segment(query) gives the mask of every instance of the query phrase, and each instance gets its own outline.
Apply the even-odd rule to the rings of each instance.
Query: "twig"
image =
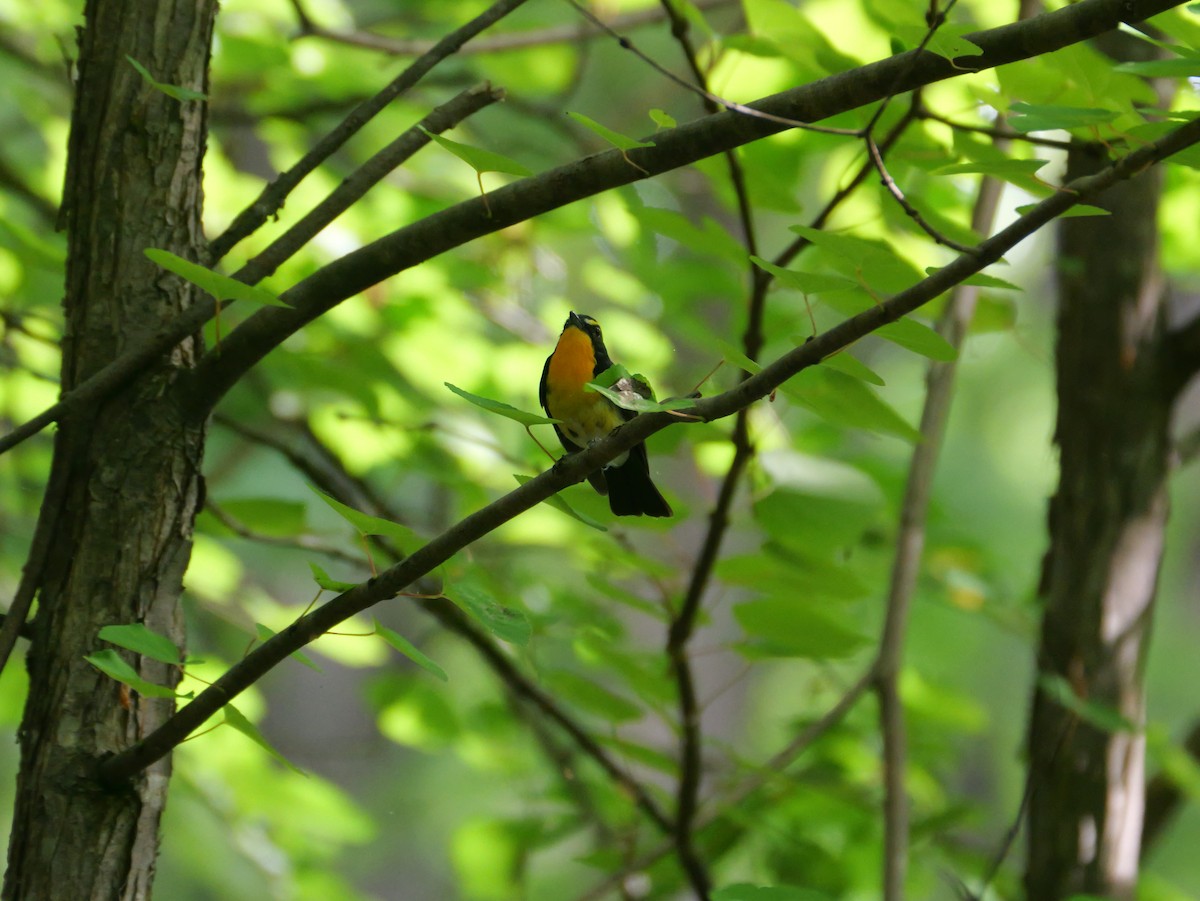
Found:
[[[262,644],[148,736],[100,764],[98,776],[107,783],[120,782],[164,756],[188,734],[290,654],[353,615],[395,595],[470,544],[569,485],[575,484],[656,432],[681,421],[665,413],[641,414],[584,450],[561,459],[554,467],[468,516],[368,583],[358,585],[298,620]],[[1095,175],[1078,178],[980,245],[976,255],[962,255],[908,289],[844,321],[784,355],[724,393],[697,400],[691,411],[708,423],[726,417],[770,393],[797,373],[930,301],[1002,257],[1011,248],[1077,204],[1085,202],[1120,181],[1128,179],[1169,156],[1200,142],[1200,119],[1183,124],[1157,141],[1144,145]]]
[[[256,284],[273,273],[284,262],[297,252],[331,222],[352,206],[371,188],[430,141],[425,131],[437,134],[449,129],[484,107],[503,99],[504,91],[485,83],[462,92],[427,115],[422,120],[360,166],[322,201],[293,226],[235,273],[233,277],[248,284]]]
[[[484,54],[553,44],[591,40],[604,32],[587,24],[569,24],[496,35],[473,42],[462,49],[461,54]],[[301,24],[301,37],[316,37],[340,43],[374,50],[391,55],[406,56],[427,52],[434,44],[432,40],[394,38],[365,31],[341,32],[317,26],[306,15]],[[615,16],[609,23],[612,27],[623,30],[656,23],[664,18],[662,10],[651,7]],[[734,4],[737,0],[693,0],[693,6],[701,10]]]
[[[210,244],[211,263],[220,260],[238,243],[259,228],[282,207],[287,197],[300,181],[336,151],[393,100],[409,90],[439,63],[456,52],[469,40],[523,4],[526,0],[499,0],[480,15],[439,41],[375,96],[358,105],[347,117],[291,168],[266,187],[256,200],[238,216],[226,230]]]
[[[790,128],[797,128],[825,134],[858,137],[861,133],[855,130],[827,127],[776,114],[754,107],[728,100],[704,88],[689,82],[660,64],[652,57],[640,50],[627,38],[616,31],[575,0],[566,0],[578,13],[617,41],[622,48],[628,51],[657,72],[680,87],[700,96],[710,103],[725,110],[760,119]]]
[[[922,106],[916,114],[923,120],[933,121],[944,125],[954,130],[979,134],[992,138],[1015,141],[1020,141],[1035,145],[1064,150],[1069,150],[1071,146],[1070,142],[1046,138],[1036,137],[1007,129],[993,127],[969,125],[957,122],[933,112]]]
[[[260,544],[315,552],[360,567],[366,567],[367,563],[365,559],[322,541],[311,535],[300,535],[291,538],[264,534],[251,529],[210,498],[206,500],[205,508],[223,525],[240,537]]]
[[[927,221],[923,216],[907,199],[886,168],[883,158],[872,136],[868,134],[866,138],[869,159],[880,177],[882,184],[910,218],[928,235],[937,243],[963,253],[973,252],[972,248],[957,242],[943,235],[931,225]]]
[[[696,698],[694,677],[687,647],[693,632],[698,608],[722,542],[729,510],[739,477],[754,452],[748,437],[747,418],[744,410],[738,413],[733,431],[734,459],[723,483],[701,552],[693,567],[693,576],[680,608],[669,625],[666,651],[678,692],[680,731],[680,776],[677,789],[674,837],[676,854],[698,898],[706,901],[711,886],[706,867],[696,852],[693,839],[694,819],[698,804],[702,772],[702,721]],[[676,12],[670,0],[661,0],[661,6],[670,21],[672,34],[680,46],[706,110],[714,113],[721,107],[707,89],[707,78],[699,65],[688,32],[688,22]],[[743,340],[744,353],[755,360],[763,343],[762,322],[766,292],[754,263],[748,263],[749,289],[746,330]],[[747,256],[758,255],[752,208],[742,168],[733,150],[724,154],[735,195]]]

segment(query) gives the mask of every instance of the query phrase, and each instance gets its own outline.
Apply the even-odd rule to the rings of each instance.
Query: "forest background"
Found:
[[[4,626],[17,648],[0,677],[0,802],[13,826],[5,897],[72,897],[249,898],[712,898],[716,901],[812,901],[836,898],[1200,898],[1198,569],[1200,293],[1197,4],[824,2],[389,2],[318,0],[163,3],[141,19],[118,0],[0,4],[0,411],[0,597],[34,606]],[[615,520],[585,482],[537,504],[620,451],[618,442],[507,495],[547,467],[554,434],[536,419],[539,372],[570,309],[597,317],[615,359],[648,376],[661,398],[704,395],[639,418],[656,479],[677,511],[670,521]],[[190,723],[169,717],[171,692],[213,705]],[[231,708],[206,687],[230,669],[241,682]],[[103,387],[97,373],[133,352],[144,357]],[[314,165],[292,188],[261,192],[300,162]],[[257,294],[179,260],[262,285]],[[237,301],[216,318],[204,291]],[[19,428],[50,408],[56,429]]]

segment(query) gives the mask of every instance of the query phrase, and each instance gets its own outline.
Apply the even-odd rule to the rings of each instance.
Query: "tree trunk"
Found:
[[[1061,456],[1060,484],[1049,510],[1050,543],[1041,586],[1044,614],[1038,660],[1039,676],[1063,679],[1078,698],[1111,708],[1140,728],[1144,718],[1143,669],[1167,514],[1168,428],[1172,400],[1162,375],[1164,326],[1161,279],[1157,264],[1156,216],[1161,177],[1157,168],[1108,191],[1101,200],[1112,216],[1065,219],[1060,232],[1057,368],[1059,408],[1055,433]],[[1029,901],[1058,901],[1077,892],[1132,899],[1136,887],[1144,794],[1144,737],[1138,732],[1106,731],[1068,711],[1043,690],[1035,689],[1029,743],[1031,789],[1025,883]],[[1100,150],[1078,146],[1069,153],[1068,179],[1092,172],[1105,163]]]
[[[201,344],[194,338],[105,405],[61,424],[38,539],[47,548],[40,572],[26,573],[39,584],[38,608],[29,654],[30,690],[20,734],[21,764],[4,897],[8,899],[148,899],[169,775],[167,760],[125,786],[103,787],[94,778],[94,763],[151,731],[174,708],[171,701],[132,695],[82,659],[107,646],[96,637],[103,625],[141,622],[183,644],[179,597],[190,550],[193,519],[202,495],[200,470],[205,424],[182,408],[171,386],[193,363]],[[201,166],[205,145],[206,110],[203,102],[178,101],[151,87],[125,58],[130,55],[164,83],[205,90],[215,6],[214,0],[167,0],[152,4],[89,0],[80,39],[79,76],[73,113],[64,199],[68,251],[62,390],[66,391],[133,344],[140,343],[192,302],[192,288],[153,266],[142,251],[156,246],[193,259],[201,257]],[[172,685],[177,676],[160,664],[126,655],[147,679]]]

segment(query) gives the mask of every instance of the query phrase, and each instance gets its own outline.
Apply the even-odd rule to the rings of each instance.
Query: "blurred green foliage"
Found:
[[[659,397],[723,390],[737,383],[751,272],[726,161],[712,159],[500,231],[377,285],[295,334],[228,395],[213,426],[205,467],[211,506],[201,517],[185,595],[193,692],[317,597],[308,563],[349,584],[370,578],[363,524],[348,524],[307,488],[314,480],[261,436],[343,463],[349,477],[369,483],[404,529],[390,534],[404,553],[548,465],[525,429],[445,385],[532,412],[542,364],[569,309],[597,316],[615,358],[651,378]],[[290,660],[237,703],[250,729],[216,728],[178,749],[156,893],[166,899],[571,899],[627,866],[626,897],[675,898],[684,883],[671,857],[630,866],[663,840],[623,790],[534,708],[509,692],[472,649],[400,597],[371,612],[308,649],[319,673]],[[803,374],[749,414],[750,438],[758,451],[732,507],[730,528],[693,647],[704,730],[700,848],[726,901],[792,901],[879,896],[881,778],[877,714],[868,698],[781,773],[763,763],[831,708],[864,669],[879,633],[901,497],[923,395],[926,361],[954,355],[928,327],[937,305]],[[913,898],[955,898],[957,882],[976,885],[1018,808],[1046,499],[1054,484],[1050,236],[1021,244],[983,289],[979,317],[961,355],[959,386],[938,474],[901,688],[909,721],[913,844],[908,887]],[[678,515],[669,522],[616,521],[586,483],[562,494],[572,510],[609,528],[602,532],[542,504],[471,547],[439,573],[453,601],[498,634],[504,654],[669,810],[678,773],[678,703],[663,653],[664,626],[685,592],[716,490],[732,456],[728,422],[674,427],[649,441],[653,469]],[[657,75],[606,37],[592,36],[454,56],[384,112],[292,194],[282,214],[234,250],[220,268],[230,273],[268,244],[379,148],[459,90],[488,79],[508,94],[450,134],[538,172],[607,147],[590,120],[637,139],[702,114],[699,99]],[[52,1],[1,6],[0,83],[21,86],[0,95],[0,422],[21,423],[55,400],[65,240],[53,226],[64,166],[70,95],[65,65],[78,5]],[[913,225],[872,175],[818,232],[807,225],[865,161],[861,141],[797,131],[736,150],[764,261],[799,237],[813,241],[768,294],[764,362],[954,258]],[[205,189],[208,235],[218,235],[274,174],[295,162],[358,101],[392,79],[406,60],[328,38],[301,36],[294,7],[284,0],[225,0],[214,47]],[[743,102],[879,58],[921,40],[925,2],[679,3],[713,91]],[[1068,128],[1113,143],[1142,126],[1152,96],[1139,76],[1080,46],[929,88],[923,103],[943,117],[982,128],[1009,111],[1020,130]],[[1003,223],[1062,170],[1062,150],[1019,143],[1001,153],[987,137],[928,120],[912,123],[887,156],[891,175],[935,227],[964,242],[980,173],[1004,178]],[[1152,755],[1186,769],[1173,742],[1197,715],[1200,625],[1194,605],[1200,480],[1194,465],[1179,472],[1149,675]],[[473,171],[432,145],[366,195],[264,284],[276,294],[347,251],[479,192]],[[334,34],[368,32],[398,41],[433,41],[487,7],[484,2],[305,0],[307,15]],[[0,459],[0,597],[15,589],[50,460],[44,435]],[[1197,291],[1200,180],[1194,166],[1169,165],[1163,213],[1163,260],[1181,292]],[[1193,804],[1147,862],[1142,898],[1200,896],[1200,814]],[[650,23],[627,29],[642,50],[676,73],[687,69],[652,0],[596,4],[603,18],[649,13]],[[531,1],[477,41],[481,45],[580,23],[568,4]],[[963,0],[934,52],[970,53],[960,34],[1003,21],[998,4]],[[11,737],[19,721],[24,669],[10,665],[0,683],[0,725]],[[1178,10],[1158,22],[1173,43],[1198,52],[1196,13]],[[1017,868],[1011,860],[995,882],[996,897],[1016,897]],[[252,740],[259,733],[304,773],[282,766]],[[856,110],[827,124],[861,128],[872,110]],[[1174,112],[1196,114],[1196,94],[1183,87]],[[897,97],[879,127],[894,127],[908,102]],[[6,773],[15,772],[14,742],[0,742]],[[12,777],[0,781],[0,806],[11,805]],[[729,804],[748,779],[760,790]],[[222,331],[252,311],[233,308]],[[486,189],[513,178],[490,173]]]

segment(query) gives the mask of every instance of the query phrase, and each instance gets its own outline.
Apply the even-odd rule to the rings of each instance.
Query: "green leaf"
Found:
[[[676,398],[659,402],[640,393],[642,389],[649,391],[649,387],[639,375],[621,376],[611,388],[601,384],[601,378],[617,366],[613,366],[595,381],[587,382],[586,387],[601,394],[623,409],[639,413],[687,410],[695,403],[689,398]]]
[[[265,750],[278,761],[294,771],[302,775],[308,775],[302,770],[293,764],[268,742],[255,725],[249,720],[232,704],[226,704],[223,709],[224,717],[223,722],[244,735]]]
[[[448,676],[442,668],[403,636],[381,624],[376,618],[374,621],[375,633],[405,657],[443,681],[448,681]]]
[[[166,664],[181,665],[181,656],[178,648],[172,640],[151,630],[141,623],[135,623],[124,625],[111,625],[100,628],[97,637],[144,656]]]
[[[616,749],[625,756],[640,764],[648,766],[674,778],[678,777],[679,767],[675,757],[653,748],[634,742],[622,739],[616,736],[600,734],[595,737],[603,745]]]
[[[1009,181],[1020,183],[1024,179],[1033,177],[1035,173],[1048,164],[1049,160],[1033,159],[1006,159],[987,160],[961,163],[940,167],[932,171],[936,175],[973,174],[991,175]]]
[[[950,60],[957,58],[981,55],[983,51],[981,47],[966,39],[964,35],[978,30],[978,26],[942,24],[934,33],[925,46],[926,50]],[[895,35],[908,46],[918,47],[925,38],[928,31],[926,26],[911,26],[895,25]]]
[[[971,275],[959,283],[965,285],[1005,290],[1022,291],[1021,287],[998,277],[981,272]],[[925,271],[926,275],[931,276],[937,273],[941,267],[927,267]]]
[[[756,374],[762,370],[762,365],[746,356],[743,351],[727,341],[716,339],[713,343],[720,351],[724,361],[751,374]]]
[[[1038,131],[1063,130],[1097,125],[1109,122],[1118,116],[1118,112],[1114,110],[1043,105],[1036,105],[1023,102],[1015,102],[1009,108],[1009,124],[1016,130],[1022,133],[1028,133]]]
[[[143,696],[164,698],[191,697],[191,694],[179,694],[170,688],[147,681],[140,676],[137,671],[114,650],[106,649],[89,655],[85,655],[83,659],[111,678],[128,686]]]
[[[975,313],[970,325],[970,329],[973,334],[982,334],[992,332],[1010,331],[1015,325],[1017,320],[1017,306],[1010,299],[983,295],[977,299]]]
[[[1060,675],[1051,673],[1042,673],[1036,682],[1042,692],[1065,708],[1097,728],[1110,733],[1138,731],[1136,725],[1109,705],[1093,700],[1080,698],[1066,678]]]
[[[176,274],[210,294],[218,301],[229,299],[260,305],[281,307],[291,309],[289,305],[264,288],[249,285],[184,259],[168,251],[148,247],[144,252],[149,259],[160,267]]]
[[[567,701],[612,723],[634,722],[642,717],[642,710],[637,704],[613,692],[591,679],[585,679],[571,672],[559,671],[544,676],[553,696]]]
[[[955,359],[957,354],[953,346],[931,328],[909,317],[905,317],[880,327],[872,333],[906,349],[938,361],[950,361]],[[875,302],[861,291],[831,294],[824,297],[823,302],[845,316],[854,316],[873,306]],[[805,338],[795,337],[794,341],[799,345],[804,343]]]
[[[846,658],[870,642],[867,637],[847,627],[814,606],[787,599],[769,599],[743,603],[733,606],[734,616],[752,641],[746,646],[752,656],[795,657],[814,659]]]
[[[634,139],[613,130],[582,114],[568,111],[566,115],[594,133],[618,149],[623,151],[654,146],[653,142],[645,142]]]
[[[675,119],[664,111],[656,108],[649,111],[649,115],[653,122],[660,128],[668,129],[677,127],[677,123]]]
[[[1099,216],[1109,216],[1111,212],[1100,207],[1087,204],[1076,204],[1064,212],[1059,214],[1058,218],[1062,219],[1069,218]],[[1035,209],[1039,204],[1031,203],[1018,206],[1015,211],[1022,216]]]
[[[886,385],[884,379],[856,358],[846,351],[841,351],[825,358],[821,361],[821,365],[877,386],[882,387]],[[804,344],[804,339],[792,338],[799,345]]]
[[[318,672],[322,672],[321,668],[317,665],[306,655],[302,651],[298,650],[291,653],[289,656],[306,666]],[[260,641],[264,642],[274,637],[277,633],[265,625],[256,621],[255,625],[257,637]]]
[[[206,100],[207,98],[204,93],[170,84],[160,82],[153,77],[146,68],[130,55],[126,55],[125,58],[151,87],[180,102],[195,100]]]
[[[308,564],[312,573],[314,580],[322,589],[342,593],[357,587],[359,583],[352,583],[340,581],[332,579],[322,567],[310,560]]]
[[[266,535],[281,537],[295,536],[304,532],[306,527],[305,517],[306,507],[304,503],[274,498],[243,498],[239,499],[222,499],[218,504],[220,509],[251,530]]]
[[[518,162],[496,152],[469,146],[430,132],[422,126],[418,126],[428,137],[469,165],[478,173],[493,172],[523,176],[529,176],[533,174],[531,170]]]
[[[469,584],[457,584],[444,592],[447,598],[498,638],[514,645],[523,646],[527,644],[531,635],[531,626],[525,614],[519,610],[499,604],[481,589]]]
[[[820,417],[837,425],[860,428],[892,435],[914,442],[921,440],[919,432],[860,380],[823,364],[805,370],[783,384],[782,390],[791,398]]]
[[[398,523],[363,513],[330,497],[312,486],[308,487],[340,516],[353,526],[361,536],[377,535],[387,538],[402,546],[420,542],[411,529]]]
[[[1200,72],[1200,55],[1191,54],[1180,58],[1121,63],[1113,67],[1115,72],[1151,77],[1177,77],[1181,78],[1196,77]]]
[[[893,292],[907,288],[921,279],[920,271],[907,260],[900,256],[891,245],[883,241],[845,233],[832,232],[796,224],[788,229],[799,235],[824,252],[843,270],[852,274],[856,282],[860,281],[870,286],[877,292]],[[831,285],[825,289],[825,294],[839,294]],[[816,293],[822,293],[818,288],[811,288]]]
[[[853,290],[859,287],[854,281],[842,277],[815,273],[807,273],[783,268],[757,256],[751,256],[752,262],[775,277],[781,284],[806,294],[821,295],[831,292]]]
[[[558,493],[541,501],[592,528],[604,532],[608,531],[607,527],[598,521],[576,510]],[[513,474],[517,482],[522,485],[530,481],[532,477],[519,474]]]
[[[742,244],[711,218],[705,217],[700,225],[693,224],[687,217],[676,211],[648,206],[633,210],[634,215],[646,228],[683,246],[702,257],[720,257],[739,265],[744,265],[746,252]]]
[[[453,392],[471,403],[488,411],[505,417],[526,426],[557,423],[559,420],[524,411],[502,402],[476,395],[459,388],[451,383],[444,382],[445,386]]]
[[[712,901],[832,901],[831,896],[814,890],[790,886],[757,886],[745,883],[739,883],[726,886],[713,892],[711,896]]]

